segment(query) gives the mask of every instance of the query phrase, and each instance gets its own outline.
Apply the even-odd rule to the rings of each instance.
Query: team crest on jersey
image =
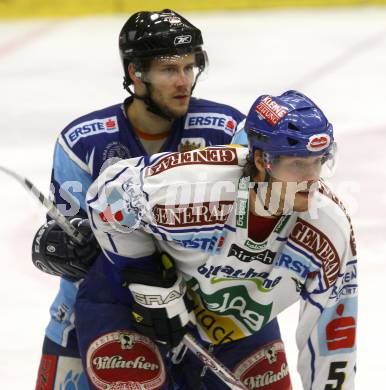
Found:
[[[236,121],[230,116],[224,114],[216,113],[211,113],[190,113],[186,116],[185,125],[185,129],[206,129],[210,128],[212,129],[225,131],[227,134],[232,135],[234,134],[236,127]]]
[[[179,146],[179,151],[182,152],[186,152],[191,151],[197,149],[201,149],[205,147],[206,145],[205,139],[197,137],[198,138],[182,138],[180,143]]]
[[[103,161],[105,161],[111,158],[126,159],[130,158],[131,156],[130,152],[127,146],[124,145],[119,142],[115,141],[112,142],[108,144],[107,144],[103,152],[102,157]]]
[[[140,188],[134,183],[132,178],[130,178],[121,185],[123,192],[118,192],[115,188],[111,193],[107,195],[107,207],[99,213],[99,217],[103,222],[110,223],[117,230],[127,232],[137,229],[140,226],[143,216],[150,212],[149,206]]]
[[[80,123],[67,130],[64,136],[66,140],[70,147],[73,147],[81,138],[85,138],[90,136],[97,135],[103,133],[114,133],[119,131],[116,115],[105,119],[96,119]]]

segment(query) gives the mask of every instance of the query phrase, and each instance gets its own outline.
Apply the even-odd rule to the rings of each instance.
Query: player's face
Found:
[[[151,85],[151,97],[160,108],[164,112],[171,117],[176,118],[183,116],[187,111],[190,100],[192,88],[197,72],[195,58],[193,54],[181,55],[159,57],[152,61],[149,71],[147,73],[147,78]]]
[[[308,210],[310,201],[312,197],[317,189],[317,183],[319,179],[324,159],[320,156],[304,157],[286,157],[282,156],[274,164],[270,173],[272,183],[277,183],[271,187],[274,193],[276,187],[276,194],[273,195],[279,197],[282,203],[287,209],[292,207],[294,211],[302,212]]]
[[[271,215],[278,215],[294,211],[301,212],[307,211],[310,205],[310,201],[318,187],[318,183],[323,163],[325,159],[321,156],[303,157],[296,157],[282,156],[267,164],[260,151],[255,151],[255,164],[259,174],[253,179],[257,182],[262,182],[259,187],[259,198]],[[269,182],[265,183],[267,171],[269,175]]]

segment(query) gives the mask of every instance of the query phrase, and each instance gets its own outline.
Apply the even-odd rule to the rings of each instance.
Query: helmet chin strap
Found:
[[[124,89],[126,89],[132,97],[143,101],[147,107],[147,110],[152,113],[170,122],[172,122],[175,118],[172,117],[168,115],[164,112],[162,110],[151,97],[150,91],[151,85],[150,83],[146,82],[144,82],[144,83],[146,87],[146,93],[144,96],[140,96],[136,94],[130,88],[130,84],[127,79],[127,77],[124,77],[124,81],[123,83]]]

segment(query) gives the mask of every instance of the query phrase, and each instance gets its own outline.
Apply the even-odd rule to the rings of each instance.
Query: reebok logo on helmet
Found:
[[[180,36],[176,36],[174,40],[174,45],[177,46],[179,45],[191,43],[192,39],[192,36],[190,35],[184,35]]]

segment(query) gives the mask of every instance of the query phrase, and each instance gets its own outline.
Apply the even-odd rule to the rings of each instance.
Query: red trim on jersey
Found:
[[[45,355],[43,354],[41,358],[36,385],[36,390],[52,390],[54,387],[56,373],[58,357],[53,355]]]
[[[150,141],[155,141],[165,139],[169,135],[170,131],[166,131],[161,133],[155,134],[149,134],[142,131],[136,128],[133,128],[134,133],[141,139],[147,140]]]

